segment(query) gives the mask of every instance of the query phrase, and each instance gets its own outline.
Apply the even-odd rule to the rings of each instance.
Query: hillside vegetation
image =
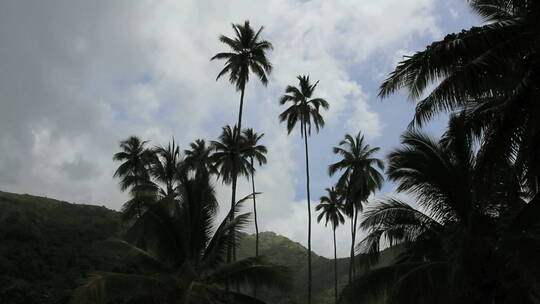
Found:
[[[0,191],[0,303],[67,303],[73,289],[84,281],[90,271],[112,271],[120,267],[117,260],[102,254],[98,243],[110,237],[119,236],[122,226],[119,213],[104,207],[69,203],[48,198],[2,192]],[[272,263],[288,266],[294,275],[295,286],[291,299],[297,303],[303,303],[307,282],[306,249],[300,244],[272,232],[260,233],[260,252]],[[315,303],[331,303],[333,298],[332,282],[333,260],[313,254],[314,296]],[[239,259],[253,255],[255,236],[244,234],[238,250]],[[271,293],[261,289],[261,295],[271,303],[288,303],[286,295]],[[340,259],[338,263],[340,282],[340,288],[346,284],[348,259]],[[382,257],[382,263],[390,259],[392,253],[388,252]]]

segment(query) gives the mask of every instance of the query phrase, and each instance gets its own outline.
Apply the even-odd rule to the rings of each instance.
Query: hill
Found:
[[[89,272],[96,270],[116,270],[118,261],[104,259],[93,244],[112,236],[119,236],[122,226],[119,213],[104,207],[89,205],[74,204],[42,197],[0,192],[0,303],[33,303],[54,304],[66,303],[73,289],[81,283]],[[293,303],[304,303],[307,281],[306,247],[289,239],[271,232],[262,232],[260,236],[260,252],[271,262],[289,267],[294,275]],[[333,261],[313,253],[313,277],[314,303],[333,303]],[[256,236],[244,234],[238,248],[238,258],[253,256]],[[284,295],[261,290],[259,294],[271,303],[291,303]],[[347,281],[348,259],[338,259],[340,289]],[[394,254],[387,251],[383,257],[383,263]]]

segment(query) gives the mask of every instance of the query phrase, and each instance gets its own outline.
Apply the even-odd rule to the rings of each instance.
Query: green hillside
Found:
[[[111,236],[119,236],[121,228],[120,213],[103,207],[69,203],[41,197],[0,192],[0,303],[66,303],[73,288],[82,282],[88,272],[95,270],[117,270],[119,262],[102,256],[95,243]],[[272,232],[260,233],[261,241],[261,253],[271,262],[289,267],[294,275],[293,303],[304,303],[307,278],[306,249],[298,243]],[[314,303],[333,303],[333,261],[314,254],[313,259]],[[255,236],[244,234],[238,250],[238,258],[250,256],[254,253]],[[271,303],[291,303],[284,294],[270,294],[262,289],[259,294]],[[339,259],[340,286],[346,283],[348,259]],[[392,254],[386,252],[383,262]]]

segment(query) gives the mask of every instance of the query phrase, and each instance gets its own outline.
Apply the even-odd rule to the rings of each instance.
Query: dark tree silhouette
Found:
[[[340,193],[336,189],[332,187],[333,188],[326,188],[327,195],[320,198],[320,203],[316,207],[316,211],[321,211],[316,221],[320,222],[324,218],[326,227],[330,222],[331,224],[333,232],[334,260],[334,285],[335,303],[337,304],[338,300],[338,283],[337,273],[338,275],[337,266],[337,256],[336,233],[336,229],[340,224],[344,224],[345,220],[343,213],[345,210],[343,203],[343,199]]]
[[[324,126],[324,120],[322,116],[319,112],[320,108],[328,109],[329,105],[327,101],[321,98],[312,98],[313,93],[318,83],[311,84],[309,80],[309,76],[298,76],[299,83],[299,87],[288,86],[285,91],[286,94],[281,97],[280,102],[281,105],[292,103],[285,111],[280,114],[279,118],[281,122],[286,122],[289,135],[299,121],[300,125],[301,137],[304,138],[305,148],[306,172],[306,186],[308,206],[308,303],[311,304],[312,288],[311,253],[311,210],[310,195],[308,138],[311,134],[312,122],[317,132]]]
[[[357,222],[358,214],[363,208],[362,204],[368,199],[369,195],[374,193],[382,187],[384,181],[384,177],[377,169],[384,170],[384,163],[373,155],[381,149],[378,147],[372,147],[365,143],[364,137],[360,132],[354,137],[346,133],[344,140],[341,141],[338,146],[333,148],[333,152],[341,157],[339,161],[329,166],[328,171],[331,176],[338,172],[342,172],[338,180],[337,187],[344,195],[346,207],[346,211],[351,220],[351,246],[350,251],[349,284],[355,275],[355,260],[354,248],[356,241]]]
[[[135,217],[140,217],[146,208],[144,196],[148,196],[147,193],[147,185],[150,177],[149,172],[149,167],[152,157],[152,153],[145,147],[148,141],[143,141],[139,138],[135,136],[131,136],[120,142],[120,147],[121,151],[113,155],[113,161],[122,162],[115,172],[114,177],[120,178],[120,187],[122,191],[130,190],[131,199],[123,205],[122,209],[125,218],[129,219]]]
[[[263,85],[267,85],[268,81],[268,75],[272,70],[272,65],[268,59],[266,53],[273,48],[272,44],[265,40],[259,38],[264,27],[260,27],[256,33],[248,21],[243,24],[233,24],[232,27],[235,33],[235,38],[230,38],[221,34],[219,40],[230,48],[230,52],[222,52],[215,55],[211,60],[225,60],[225,65],[218,75],[216,80],[227,74],[229,75],[229,81],[236,86],[236,89],[241,92],[237,126],[240,133],[242,126],[242,116],[244,99],[245,87],[249,79],[250,72],[254,73],[260,80]]]
[[[249,258],[230,264],[225,264],[225,252],[230,243],[232,234],[246,224],[250,214],[240,214],[231,222],[227,216],[215,230],[211,227],[215,220],[217,202],[207,178],[188,178],[187,174],[178,177],[178,199],[165,198],[153,205],[149,209],[128,231],[126,240],[110,240],[105,248],[117,254],[122,253],[125,260],[138,264],[137,271],[133,273],[94,273],[85,284],[76,290],[72,299],[72,303],[115,303],[122,302],[179,304],[184,303],[265,303],[244,293],[224,289],[226,282],[233,281],[242,284],[253,284],[255,277],[258,284],[284,289],[289,289],[289,278],[287,270],[283,267],[266,263],[260,258]],[[249,196],[236,203],[230,213],[236,212],[243,202],[250,198]],[[141,240],[149,241],[146,250],[136,246]]]

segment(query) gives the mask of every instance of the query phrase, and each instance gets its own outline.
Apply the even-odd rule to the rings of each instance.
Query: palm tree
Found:
[[[354,248],[356,241],[356,232],[358,212],[362,210],[362,203],[366,201],[370,195],[381,188],[385,177],[377,169],[384,170],[384,163],[373,155],[381,149],[378,147],[372,147],[365,143],[364,136],[359,132],[356,137],[346,134],[344,140],[341,141],[338,146],[333,148],[333,152],[341,157],[341,160],[329,166],[328,170],[330,177],[340,171],[342,172],[337,184],[337,188],[344,193],[346,208],[348,215],[351,219],[351,246],[350,251],[349,284],[354,276],[355,268]]]
[[[309,178],[309,165],[308,138],[311,134],[311,125],[313,123],[317,132],[324,126],[324,120],[322,116],[319,112],[319,108],[328,109],[329,105],[327,101],[321,98],[312,98],[313,93],[318,83],[311,84],[309,80],[309,76],[298,76],[299,83],[299,87],[289,86],[286,88],[285,93],[280,100],[280,104],[283,105],[289,102],[293,104],[279,115],[280,122],[287,122],[287,130],[289,135],[299,121],[300,123],[301,138],[304,138],[305,148],[306,172],[306,185],[308,206],[308,303],[311,304],[312,286],[311,255],[311,212]]]
[[[321,211],[316,221],[320,222],[324,216],[325,222],[325,227],[330,222],[332,226],[333,234],[334,256],[334,281],[335,303],[337,304],[338,300],[337,267],[337,257],[336,234],[336,229],[340,224],[344,224],[345,220],[343,214],[344,208],[343,204],[343,199],[340,195],[339,191],[332,187],[333,188],[326,188],[327,195],[320,198],[320,203],[316,207],[316,211]]]
[[[120,142],[121,151],[113,155],[113,161],[122,162],[115,172],[114,177],[120,178],[121,191],[129,189],[133,198],[123,205],[123,213],[127,218],[140,217],[146,208],[144,205],[142,185],[146,184],[149,179],[149,174],[148,169],[152,154],[145,146],[148,141],[143,141],[139,138],[135,136],[131,136]]]
[[[214,152],[211,157],[220,178],[226,184],[231,184],[231,211],[234,211],[234,207],[236,202],[236,190],[237,178],[240,176],[244,176],[248,177],[251,172],[250,167],[251,166],[245,155],[245,151],[247,147],[246,142],[239,132],[236,129],[236,127],[232,128],[228,125],[222,128],[222,133],[219,137],[219,141],[212,141],[211,145]],[[235,258],[234,246],[230,248],[231,251],[228,255],[228,260],[236,259]],[[229,212],[230,221],[234,220],[235,214],[234,212]]]
[[[532,194],[537,193],[540,186],[540,139],[540,105],[537,101],[540,97],[540,54],[537,49],[540,42],[540,2],[535,0],[470,0],[471,7],[486,21],[484,25],[448,35],[443,40],[434,42],[424,50],[413,55],[400,62],[390,76],[381,86],[379,95],[383,98],[403,88],[408,89],[410,99],[417,100],[422,96],[428,95],[417,102],[415,117],[411,125],[421,126],[437,114],[446,111],[467,111],[468,131],[478,136],[484,135],[484,147],[496,152],[491,154],[492,162],[503,162],[510,157],[516,158]]]
[[[259,144],[260,139],[265,135],[263,134],[258,134],[254,132],[250,127],[242,132],[247,145],[245,152],[246,152],[246,156],[250,158],[250,164],[252,187],[252,193],[256,193],[254,175],[255,171],[254,164],[254,160],[257,160],[259,166],[266,164],[267,160],[265,155],[267,152],[266,146]],[[256,238],[255,255],[257,258],[259,255],[259,235],[257,215],[256,202],[256,197],[257,196],[253,195],[253,204],[254,222],[256,234]]]
[[[119,252],[123,253],[127,262],[136,262],[138,267],[135,272],[129,273],[107,272],[97,272],[90,277],[87,283],[77,289],[73,296],[73,303],[102,303],[164,303],[168,304],[199,303],[203,304],[218,303],[265,303],[244,293],[227,290],[224,286],[229,281],[236,281],[245,284],[251,284],[255,277],[259,284],[281,288],[288,288],[289,279],[286,269],[265,262],[260,258],[249,258],[230,264],[225,264],[225,251],[231,240],[230,235],[246,224],[249,214],[238,215],[232,222],[226,218],[213,230],[217,205],[213,190],[207,178],[188,178],[186,173],[179,178],[180,182],[178,199],[164,199],[153,205],[129,230],[125,240],[110,240],[104,248],[117,256]],[[146,249],[137,247],[139,239],[150,240]],[[232,213],[239,209],[243,201],[248,200],[249,196],[235,204]]]
[[[524,260],[537,254],[540,244],[532,240],[540,235],[537,217],[529,214],[539,211],[536,204],[526,204],[522,198],[519,171],[510,161],[490,174],[484,172],[485,151],[475,154],[473,137],[466,133],[466,121],[461,117],[453,116],[446,134],[438,141],[421,132],[412,130],[402,136],[402,146],[389,155],[388,175],[390,179],[397,182],[397,191],[407,193],[415,199],[418,209],[398,199],[388,199],[366,211],[360,227],[369,232],[358,248],[376,259],[384,243],[395,247],[402,252],[390,265],[373,269],[345,288],[342,293],[342,303],[354,303],[371,300],[373,296],[383,298],[385,303],[533,303],[538,299],[539,264]]]
[[[273,49],[272,44],[265,40],[260,40],[260,34],[264,28],[262,26],[256,33],[250,25],[249,21],[245,21],[244,25],[238,24],[233,24],[232,27],[235,33],[235,38],[230,38],[221,34],[219,40],[230,48],[230,52],[222,52],[215,55],[211,60],[217,59],[222,60],[226,60],[224,68],[221,70],[216,79],[217,80],[226,74],[229,74],[229,81],[236,86],[236,89],[241,92],[237,128],[238,132],[241,132],[242,124],[242,115],[244,99],[245,87],[249,79],[249,75],[250,71],[258,77],[263,85],[267,86],[268,80],[267,76],[272,72],[272,65],[268,60],[266,52]]]
[[[184,154],[185,156],[183,161],[184,169],[190,171],[195,172],[195,178],[201,178],[206,175],[217,173],[217,172],[211,159],[212,147],[206,145],[206,141],[202,139],[198,139],[191,143],[190,144],[190,149],[184,150]]]
[[[164,186],[163,188],[159,187],[159,195],[164,198],[175,198],[177,194],[178,179],[177,179],[179,171],[178,170],[182,162],[180,153],[180,149],[173,139],[166,147],[162,146],[156,147],[153,150],[153,157],[150,171],[152,176],[157,183]]]

